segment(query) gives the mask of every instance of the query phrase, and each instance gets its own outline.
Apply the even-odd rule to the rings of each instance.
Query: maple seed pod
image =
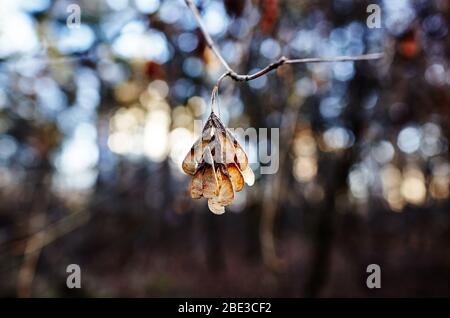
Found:
[[[190,188],[191,197],[194,199],[199,199],[202,197],[203,193],[203,183],[202,179],[203,175],[203,169],[201,169],[196,172],[191,181]]]
[[[228,164],[227,167],[228,172],[230,176],[231,181],[233,186],[233,189],[237,192],[241,191],[243,189],[244,185],[244,179],[241,173],[235,164]]]
[[[202,135],[193,145],[183,161],[182,168],[185,173],[192,176],[190,187],[190,194],[193,199],[207,198],[209,210],[215,214],[219,215],[225,213],[225,206],[229,205],[233,202],[236,192],[242,191],[245,182],[250,186],[253,185],[255,178],[248,162],[248,158],[245,152],[229,129],[227,129],[218,117],[212,111],[202,131]]]

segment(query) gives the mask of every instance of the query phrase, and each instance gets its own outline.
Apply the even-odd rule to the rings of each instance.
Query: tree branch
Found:
[[[207,31],[202,18],[197,8],[192,0],[185,0],[186,3],[192,12],[206,41],[208,46],[215,54],[219,59],[220,61],[227,70],[229,72],[233,72],[233,70],[222,56],[217,46]]]
[[[222,56],[216,44],[207,31],[200,13],[192,0],[184,0],[193,14],[206,41],[208,46],[214,53],[227,71],[220,77],[217,86],[223,78],[227,76],[238,82],[249,81],[256,79],[285,64],[319,63],[330,62],[356,61],[367,60],[373,60],[382,58],[385,53],[376,53],[354,56],[321,57],[297,59],[289,59],[284,56],[254,74],[239,74],[234,71]]]

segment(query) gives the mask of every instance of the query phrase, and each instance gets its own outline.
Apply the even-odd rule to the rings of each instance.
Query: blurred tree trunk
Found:
[[[368,88],[376,86],[375,82],[370,83],[369,79],[360,74],[367,74],[367,72],[357,73],[355,77],[348,87],[350,102],[345,112],[342,116],[343,120],[354,133],[354,145],[347,150],[341,152],[333,153],[321,152],[319,160],[319,169],[324,172],[320,173],[323,179],[321,182],[324,187],[325,195],[323,204],[319,212],[316,229],[313,240],[314,243],[311,254],[312,260],[310,264],[310,275],[306,282],[304,289],[304,293],[305,297],[318,297],[328,278],[333,239],[335,232],[335,228],[334,224],[337,213],[336,200],[341,191],[347,190],[347,177],[351,167],[358,159],[359,151],[359,143],[367,126],[367,118],[361,104],[367,94]],[[322,133],[317,130],[316,134]]]
[[[206,259],[208,268],[212,271],[219,271],[223,270],[225,266],[223,246],[221,238],[221,227],[219,224],[220,221],[217,216],[213,214],[206,208],[203,212],[206,229]]]
[[[311,255],[312,260],[310,266],[310,274],[306,282],[304,289],[304,297],[317,297],[328,278],[328,269],[330,261],[330,256],[332,248],[332,242],[334,235],[334,222],[336,213],[335,208],[336,195],[339,186],[337,181],[342,180],[337,175],[337,171],[343,171],[343,161],[337,159],[331,154],[324,154],[320,164],[326,172],[322,173],[326,178],[323,183],[325,195],[324,202],[318,214],[316,229],[313,238],[313,244]]]

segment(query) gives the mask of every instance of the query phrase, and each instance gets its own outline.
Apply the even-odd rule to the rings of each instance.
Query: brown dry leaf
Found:
[[[210,143],[209,143],[208,147],[210,147],[211,155],[211,157],[215,163],[222,163],[223,161],[222,153],[223,151],[223,147],[221,143],[220,144],[220,139],[215,136],[217,135],[214,135],[211,139]]]
[[[224,167],[221,167],[218,171],[218,177],[220,181],[219,184],[219,192],[217,198],[217,202],[221,205],[225,206],[229,205],[233,202],[234,198],[234,191],[230,177],[228,176],[226,171]]]
[[[234,163],[235,159],[235,149],[232,142],[227,136],[226,132],[222,132],[220,135],[220,142],[222,146],[222,161],[221,163],[227,164]]]
[[[235,191],[238,192],[242,190],[244,186],[244,179],[241,173],[235,164],[228,164],[227,167],[228,173],[229,173],[232,184]]]
[[[249,165],[247,165],[247,167],[242,171],[241,172],[244,179],[246,184],[250,186],[252,186],[253,185],[255,181],[255,177],[254,174]]]
[[[187,174],[192,175],[194,175],[196,172],[203,155],[204,150],[207,143],[208,142],[204,141],[201,137],[193,145],[183,161],[182,166],[183,171]]]
[[[232,145],[234,149],[234,161],[239,167],[242,170],[246,169],[248,165],[248,158],[245,152],[239,143],[236,138],[228,128],[227,130],[227,138]]]
[[[235,161],[239,166],[242,170],[244,170],[248,168],[248,160],[247,156],[239,144],[235,144],[235,152],[236,150],[235,157]]]
[[[212,141],[210,140],[214,137],[216,129],[211,125],[213,125],[212,121],[207,121],[207,122],[202,132],[202,139],[207,142]]]
[[[212,212],[217,215],[220,215],[224,213],[225,211],[225,210],[224,206],[223,206],[218,203],[216,198],[213,198],[208,200],[208,207],[210,210]]]
[[[219,184],[217,178],[216,172],[213,166],[207,164],[204,171],[203,176],[202,189],[203,187],[203,196],[206,198],[212,198],[218,195],[219,191]]]
[[[203,177],[203,173],[204,169],[199,169],[192,178],[190,187],[191,191],[190,191],[192,199],[198,199],[202,197],[203,191],[203,180],[202,182]]]

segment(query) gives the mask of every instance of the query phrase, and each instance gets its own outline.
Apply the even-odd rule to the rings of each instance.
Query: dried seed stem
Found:
[[[218,85],[215,85],[213,88],[211,96],[211,112],[215,113],[213,112],[215,111],[214,106],[217,100],[218,111],[219,119],[220,117],[220,105],[218,91],[219,88]]]

